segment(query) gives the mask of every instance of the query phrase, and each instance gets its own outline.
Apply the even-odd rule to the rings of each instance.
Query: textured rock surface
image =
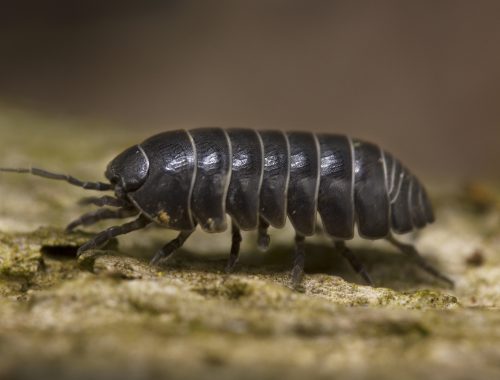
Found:
[[[457,282],[453,290],[419,270],[412,262],[382,242],[353,241],[352,246],[375,280],[376,287],[365,287],[339,255],[333,252],[326,237],[309,239],[303,292],[296,292],[288,288],[292,231],[273,231],[271,251],[264,253],[257,252],[254,233],[244,234],[243,254],[237,273],[228,276],[222,272],[229,245],[228,235],[212,236],[197,232],[181,251],[161,271],[146,264],[154,251],[174,234],[156,229],[135,233],[111,243],[104,251],[93,251],[76,260],[76,247],[89,238],[89,233],[63,234],[64,224],[85,210],[74,202],[85,193],[64,184],[23,176],[0,174],[0,378],[35,378],[52,377],[144,379],[168,375],[172,378],[291,378],[397,378],[500,378],[500,193],[497,185],[478,183],[446,186],[438,184],[431,189],[437,209],[438,222],[413,238],[424,256]],[[0,114],[0,164],[21,167],[33,163],[64,171],[86,178],[97,178],[112,155],[141,137],[130,134],[111,139],[113,131],[105,128],[64,129],[65,123],[29,118],[12,112]],[[97,231],[103,224],[89,230]]]

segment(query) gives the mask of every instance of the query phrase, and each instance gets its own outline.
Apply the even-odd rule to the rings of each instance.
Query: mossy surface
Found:
[[[306,274],[301,291],[292,290],[289,283],[292,246],[291,230],[272,231],[272,247],[266,254],[257,251],[253,232],[244,234],[242,257],[233,275],[223,273],[230,242],[229,234],[209,235],[197,231],[183,249],[174,255],[165,267],[154,268],[147,264],[153,253],[176,234],[153,228],[118,239],[100,251],[91,251],[76,259],[76,248],[107,224],[99,224],[85,232],[63,233],[63,225],[87,209],[75,205],[78,198],[89,193],[62,184],[26,176],[0,175],[0,378],[119,378],[123,379],[170,378],[274,378],[417,379],[428,377],[443,379],[500,378],[500,193],[498,185],[482,183],[446,186],[438,183],[431,189],[437,209],[437,222],[412,238],[425,257],[457,282],[453,290],[420,270],[413,262],[384,243],[353,240],[351,247],[375,280],[375,287],[365,286],[323,235],[308,240]],[[36,124],[50,125],[48,136],[58,135],[58,122],[28,118],[15,113],[3,113],[0,119],[0,166],[32,164],[62,170],[91,179],[99,179],[108,158],[141,136],[122,133],[116,143],[102,143],[102,135],[111,136],[112,130],[69,133],[60,125],[60,141],[31,132]]]

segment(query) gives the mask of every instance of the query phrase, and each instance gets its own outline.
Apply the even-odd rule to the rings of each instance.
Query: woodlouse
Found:
[[[109,183],[81,181],[73,177],[49,172],[41,169],[0,169],[6,171],[31,174],[47,178],[66,181],[81,188],[102,191],[114,191],[115,197],[110,196],[85,198],[85,203],[97,205],[100,209],[83,215],[68,225],[68,232],[82,225],[90,225],[105,219],[137,218],[131,222],[104,230],[78,249],[78,254],[102,246],[113,237],[143,228],[152,223],[171,229],[180,231],[178,237],[167,244],[153,257],[152,264],[157,264],[166,259],[185,242],[199,224],[204,231],[212,233],[226,231],[228,214],[232,222],[232,244],[227,267],[228,272],[233,269],[238,259],[241,237],[240,230],[257,230],[259,247],[266,250],[270,240],[267,231],[269,227],[282,228],[288,217],[296,233],[294,264],[292,272],[293,284],[299,284],[302,278],[305,259],[304,240],[315,233],[317,211],[321,217],[325,233],[332,237],[335,246],[362,277],[371,285],[371,279],[363,266],[346,246],[345,241],[353,238],[356,224],[359,236],[369,239],[384,239],[415,259],[419,266],[434,276],[452,284],[451,280],[427,263],[413,246],[396,241],[391,232],[404,234],[434,221],[433,211],[424,187],[399,161],[376,145],[340,135],[303,132],[259,131],[244,129],[199,128],[190,130],[178,130],[161,133],[127,149],[109,163],[105,175]]]

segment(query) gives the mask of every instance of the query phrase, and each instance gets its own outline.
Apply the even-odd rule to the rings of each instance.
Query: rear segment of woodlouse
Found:
[[[304,238],[315,233],[318,212],[322,221],[324,231],[331,236],[340,252],[366,280],[371,282],[365,269],[345,246],[345,241],[354,237],[356,225],[360,236],[369,239],[386,239],[403,251],[413,256],[425,270],[446,281],[451,282],[423,260],[414,249],[395,240],[390,233],[407,233],[434,221],[431,204],[422,185],[397,159],[373,144],[338,135],[303,132],[257,131],[245,129],[200,128],[192,130],[177,130],[156,135],[126,150],[109,164],[105,175],[112,185],[103,184],[101,190],[115,189],[116,198],[95,198],[90,201],[101,206],[119,207],[119,210],[102,209],[85,215],[69,225],[70,229],[105,219],[138,216],[135,221],[104,231],[80,248],[80,252],[100,246],[112,237],[144,227],[153,222],[168,228],[180,231],[179,236],[160,250],[152,260],[155,264],[165,259],[184,243],[198,225],[206,232],[221,232],[228,228],[227,214],[232,222],[232,246],[227,270],[232,270],[237,261],[241,237],[240,230],[258,230],[259,246],[265,248],[269,244],[268,227],[282,228],[288,218],[297,234],[293,275],[295,284],[299,282],[303,272],[304,258]]]

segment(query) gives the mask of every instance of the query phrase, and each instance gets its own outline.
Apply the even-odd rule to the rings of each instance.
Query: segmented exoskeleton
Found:
[[[199,224],[204,231],[212,233],[226,231],[230,218],[232,226],[232,245],[226,270],[231,271],[237,262],[241,237],[240,230],[258,230],[258,244],[264,250],[269,244],[268,227],[283,228],[288,217],[296,233],[294,266],[292,274],[294,283],[298,284],[302,278],[304,263],[304,239],[314,234],[318,212],[322,220],[324,232],[332,237],[335,245],[354,268],[367,282],[371,283],[368,273],[344,243],[355,234],[355,225],[360,236],[369,239],[386,239],[401,250],[413,256],[421,267],[433,275],[451,283],[449,279],[425,262],[413,247],[395,240],[391,233],[404,234],[434,221],[433,211],[424,187],[399,161],[376,145],[340,135],[300,132],[260,131],[245,129],[198,128],[200,129],[170,131],[156,135],[126,150],[110,162],[105,173],[109,183],[82,182],[72,177],[50,173],[40,169],[1,169],[5,171],[26,172],[54,179],[61,179],[88,189],[107,191],[114,190],[116,197],[87,198],[86,202],[101,206],[117,207],[117,209],[105,208],[84,215],[69,225],[68,230],[105,219],[137,217],[134,221],[102,231],[79,249],[78,254],[101,246],[113,237],[140,229],[152,223],[180,232],[177,238],[167,244],[154,256],[152,263],[157,264],[166,259],[185,242]]]

